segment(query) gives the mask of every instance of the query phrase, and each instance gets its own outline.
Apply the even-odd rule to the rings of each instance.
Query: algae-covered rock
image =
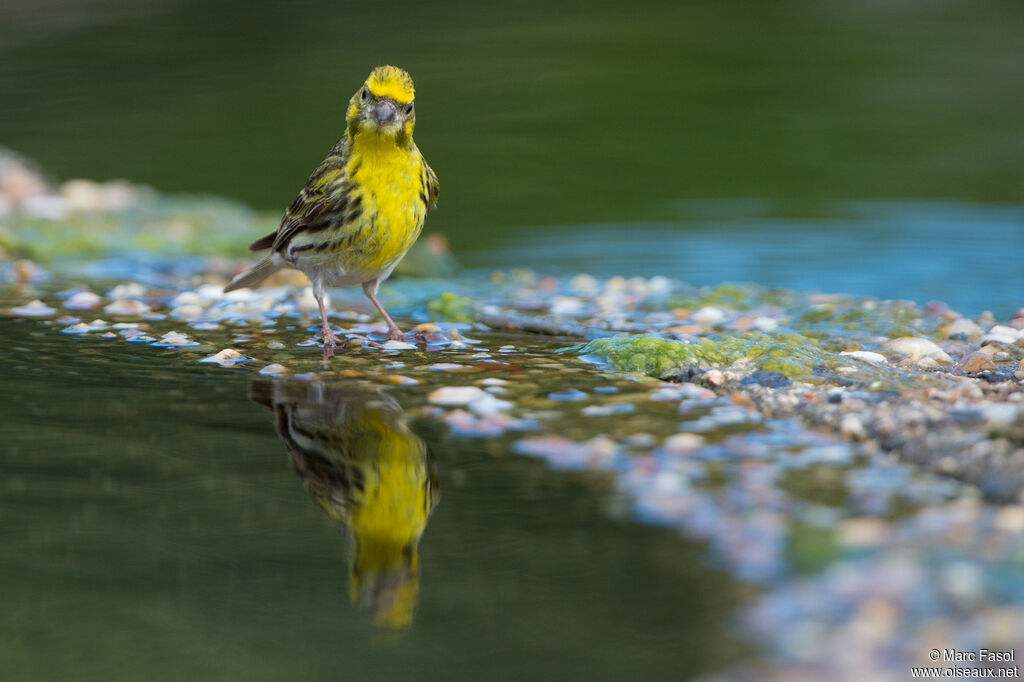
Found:
[[[432,315],[451,322],[469,322],[473,320],[474,304],[470,298],[446,291],[427,303],[427,310]]]
[[[581,354],[605,358],[617,370],[640,373],[657,378],[668,378],[679,376],[683,367],[694,365],[706,367],[727,366],[741,360],[749,361],[754,369],[780,372],[790,377],[805,377],[812,374],[814,366],[825,362],[827,358],[816,341],[796,334],[784,334],[772,335],[761,332],[753,332],[739,336],[701,339],[691,342],[680,341],[645,335],[630,336],[626,335],[597,339],[574,349]]]

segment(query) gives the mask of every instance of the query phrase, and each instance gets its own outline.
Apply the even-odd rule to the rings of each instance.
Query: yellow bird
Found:
[[[376,297],[379,284],[387,278],[419,236],[427,212],[435,207],[439,194],[439,181],[412,139],[415,122],[413,81],[407,72],[395,66],[376,67],[349,102],[346,131],[312,175],[284,215],[278,230],[252,243],[250,251],[270,249],[270,253],[248,271],[233,279],[224,292],[257,285],[282,267],[298,268],[310,278],[319,307],[325,348],[336,345],[337,339],[328,322],[324,299],[324,287],[362,285],[363,291],[387,322],[389,339],[401,339],[404,335]]]
[[[424,442],[408,428],[399,404],[375,387],[355,382],[309,382],[281,380],[272,383],[258,380],[250,384],[250,399],[275,411],[277,431],[311,497],[328,517],[346,529],[351,540],[350,599],[372,614],[375,624],[387,627],[406,627],[412,622],[419,590],[418,544],[440,495],[439,483]]]

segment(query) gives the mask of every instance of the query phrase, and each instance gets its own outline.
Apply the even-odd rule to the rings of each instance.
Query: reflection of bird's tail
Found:
[[[250,269],[236,277],[223,289],[225,293],[237,289],[256,286],[260,283],[279,270],[282,266],[274,261],[273,256],[267,256]]]

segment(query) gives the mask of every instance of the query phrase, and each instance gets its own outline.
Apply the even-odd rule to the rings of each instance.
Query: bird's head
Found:
[[[373,70],[361,88],[351,98],[347,114],[347,121],[350,132],[354,135],[360,132],[397,137],[411,137],[415,123],[414,98],[415,93],[413,81],[407,72],[395,66],[380,66]]]

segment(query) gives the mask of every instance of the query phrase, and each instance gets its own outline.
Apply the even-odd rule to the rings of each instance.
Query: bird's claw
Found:
[[[333,330],[328,327],[323,327],[322,332],[324,346],[333,348],[338,345],[338,339]]]

